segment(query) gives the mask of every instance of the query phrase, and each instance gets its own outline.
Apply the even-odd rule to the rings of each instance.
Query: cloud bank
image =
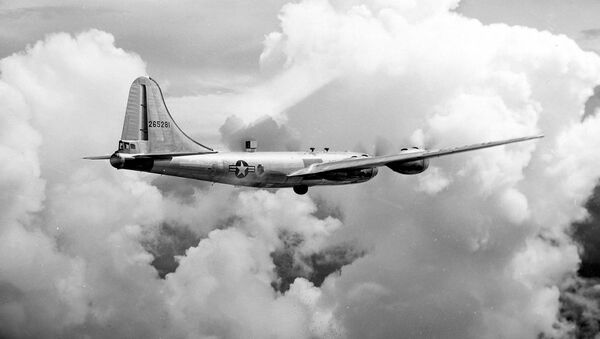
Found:
[[[221,130],[222,143],[232,147],[237,139],[252,135],[266,135],[265,148],[280,149],[292,146],[329,146],[335,149],[374,148],[383,138],[389,152],[406,145],[443,147],[545,132],[545,140],[440,159],[426,178],[409,177],[386,172],[364,185],[311,189],[309,196],[296,196],[288,190],[272,192],[203,185],[191,186],[149,175],[112,170],[105,164],[80,161],[82,155],[104,154],[113,149],[120,133],[128,85],[147,68],[140,55],[117,48],[111,34],[92,29],[77,35],[52,34],[23,51],[0,60],[1,123],[8,127],[0,136],[0,154],[7,160],[0,165],[0,222],[0,334],[7,337],[134,337],[223,338],[268,337],[303,338],[367,337],[526,338],[541,335],[559,337],[573,334],[573,324],[559,316],[559,284],[578,268],[578,249],[566,232],[572,222],[586,217],[584,205],[598,177],[599,118],[595,115],[583,119],[585,102],[600,81],[600,57],[581,50],[571,39],[523,27],[484,24],[452,12],[458,1],[341,1],[309,0],[285,5],[280,12],[281,29],[266,36],[260,61],[266,80],[245,92],[167,99],[191,122],[193,107],[215,107],[221,100],[230,102],[222,114],[202,122],[202,130]],[[155,258],[150,243],[164,235],[164,224],[190,231],[199,241],[178,257],[179,267],[162,280],[151,264]],[[351,244],[355,254],[337,266],[346,265],[315,286],[305,259],[326,254],[342,244]],[[272,288],[283,276],[277,253],[289,255],[299,272],[288,288]],[[290,251],[290,238],[298,240]]]

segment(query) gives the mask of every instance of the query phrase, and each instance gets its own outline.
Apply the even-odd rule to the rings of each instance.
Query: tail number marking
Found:
[[[169,121],[154,121],[150,120],[149,122],[148,120],[148,127],[151,128],[170,128],[171,126]]]

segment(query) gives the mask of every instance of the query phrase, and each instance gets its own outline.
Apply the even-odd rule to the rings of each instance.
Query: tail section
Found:
[[[154,79],[144,77],[139,77],[132,83],[129,93],[121,139],[119,143],[119,152],[134,154],[203,153],[214,152],[214,150],[195,141],[185,134],[174,121],[165,104],[161,89]]]

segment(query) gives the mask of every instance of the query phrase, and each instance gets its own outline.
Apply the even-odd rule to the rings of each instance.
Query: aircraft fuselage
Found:
[[[121,161],[112,161],[113,166],[120,169],[127,169],[227,184],[241,186],[275,188],[299,186],[336,185],[365,182],[377,175],[377,168],[355,169],[302,177],[288,177],[287,175],[297,170],[316,164],[352,158],[369,157],[365,154],[352,152],[220,152],[218,153],[170,157],[159,159],[129,159],[125,158]]]

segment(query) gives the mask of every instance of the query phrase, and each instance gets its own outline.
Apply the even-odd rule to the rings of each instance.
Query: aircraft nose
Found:
[[[116,153],[114,153],[110,158],[110,164],[115,168],[119,169],[123,168],[125,161],[125,159]]]

